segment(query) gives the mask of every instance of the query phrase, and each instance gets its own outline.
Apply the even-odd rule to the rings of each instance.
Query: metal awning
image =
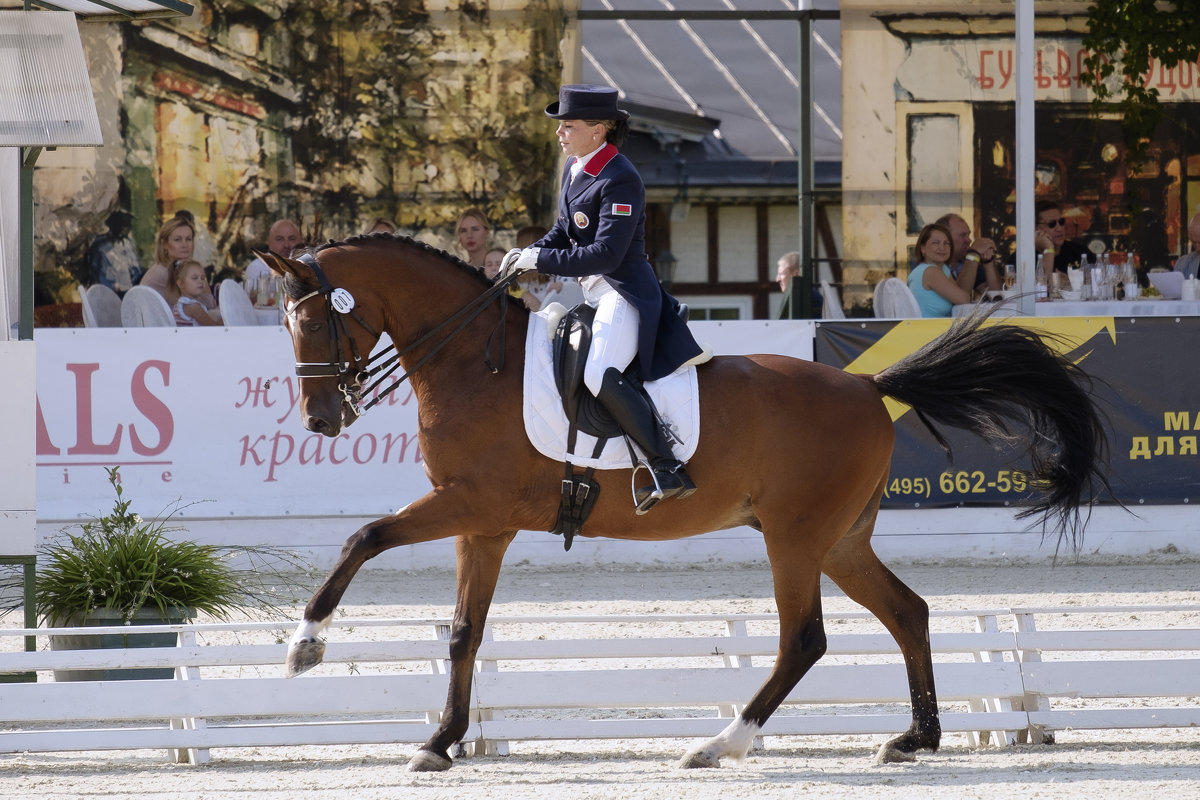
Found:
[[[32,9],[39,9],[74,12],[81,20],[102,22],[115,21],[126,21],[186,16],[190,16],[194,10],[194,5],[180,0],[52,0],[25,0],[25,7]]]
[[[667,0],[581,0],[582,82],[608,84],[618,89],[624,102],[719,121],[713,137],[728,150],[729,160],[793,161],[798,157],[800,59],[798,22],[803,14],[812,16],[812,114],[811,144],[814,161],[840,163],[842,157],[840,25],[836,3],[775,0]]]

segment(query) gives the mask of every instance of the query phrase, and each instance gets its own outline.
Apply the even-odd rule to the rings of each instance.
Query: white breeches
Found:
[[[639,314],[636,308],[632,305],[605,281],[589,281],[586,294],[588,301],[594,304],[597,308],[593,325],[593,338],[584,373],[584,382],[591,393],[596,396],[601,388],[604,374],[608,368],[613,367],[623,371],[632,361],[638,351]]]

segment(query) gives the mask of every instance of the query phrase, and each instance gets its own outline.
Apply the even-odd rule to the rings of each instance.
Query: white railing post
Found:
[[[498,755],[505,756],[509,755],[509,743],[505,740],[491,740],[481,735],[474,744],[474,755]],[[479,722],[505,719],[503,712],[492,709],[483,709],[477,697],[471,717],[472,722]],[[498,662],[491,660],[476,660],[476,671],[482,673],[494,673],[499,671]],[[491,625],[487,624],[484,629],[482,641],[487,642],[493,641],[493,631]]]
[[[989,739],[998,746],[1014,743],[1019,732],[1015,731],[980,731],[968,733],[973,745],[979,746],[988,743]],[[1013,707],[1012,699],[1000,697],[982,697],[969,701],[968,706],[971,711],[992,712],[1012,711]],[[975,617],[974,631],[984,633],[999,633],[997,618],[992,614],[982,614]],[[974,658],[977,663],[990,663],[1005,662],[1005,651],[975,651]],[[1014,641],[1013,660],[1016,661]]]
[[[196,765],[210,762],[211,758],[209,748],[173,748],[168,751],[168,758],[175,763],[184,763]],[[193,730],[204,729],[207,724],[204,718],[172,718],[169,726],[173,730]],[[175,670],[175,679],[180,680],[201,680],[200,671],[196,666],[180,664]],[[178,632],[177,647],[193,647],[198,643],[194,630],[186,628]]]
[[[1041,725],[1035,725],[1031,723],[1024,735],[1019,736],[1019,741],[1037,744],[1054,744],[1054,735],[1046,732]],[[1026,713],[1049,710],[1050,706],[1048,699],[1036,693],[1026,692],[1023,699],[1023,709]],[[1036,632],[1036,625],[1033,612],[1013,612],[1016,632]],[[1022,664],[1041,661],[1041,651],[1034,649],[1027,650],[1018,648],[1017,655]]]

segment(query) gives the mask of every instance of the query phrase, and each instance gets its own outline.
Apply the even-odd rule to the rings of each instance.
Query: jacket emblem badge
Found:
[[[579,229],[584,229],[588,227],[591,222],[585,213],[581,211],[575,211],[573,218],[574,223]]]

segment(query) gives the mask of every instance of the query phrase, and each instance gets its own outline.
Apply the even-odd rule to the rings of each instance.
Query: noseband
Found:
[[[296,377],[336,377],[343,400],[355,419],[397,388],[435,355],[483,311],[493,299],[500,297],[500,318],[497,328],[501,335],[498,364],[492,364],[491,345],[495,332],[489,337],[484,361],[494,374],[504,366],[504,336],[507,305],[504,295],[517,276],[513,274],[493,285],[446,320],[420,336],[400,351],[393,344],[366,358],[361,354],[347,325],[346,317],[350,316],[377,340],[381,337],[357,312],[355,300],[349,291],[332,286],[315,257],[308,252],[296,259],[312,269],[317,279],[319,288],[300,298],[285,308],[285,313],[291,321],[302,303],[314,297],[323,296],[330,340],[330,356],[327,362],[297,362],[295,368]],[[400,367],[400,358],[430,340],[456,321],[458,325],[395,382],[380,390],[365,406],[361,402],[362,396],[371,394]],[[372,379],[371,383],[364,387],[363,383]]]

